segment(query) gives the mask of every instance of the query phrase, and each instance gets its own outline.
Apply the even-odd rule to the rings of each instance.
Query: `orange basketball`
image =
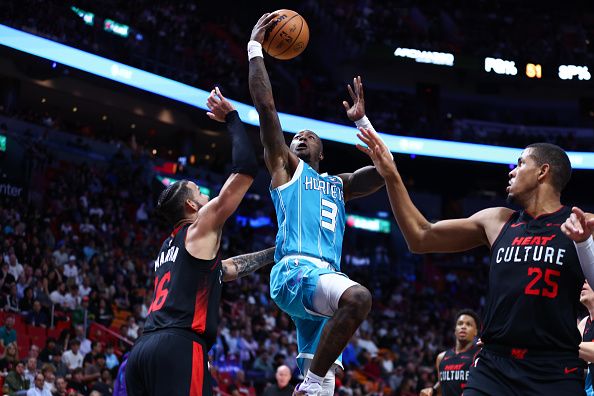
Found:
[[[309,41],[309,29],[307,24],[303,17],[294,11],[285,9],[275,11],[281,13],[271,28],[267,32],[262,47],[269,55],[277,59],[284,60],[292,59],[302,53]]]

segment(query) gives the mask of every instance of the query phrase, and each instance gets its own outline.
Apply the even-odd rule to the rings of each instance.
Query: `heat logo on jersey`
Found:
[[[512,241],[511,246],[499,248],[496,253],[496,263],[507,262],[518,262],[546,263],[559,265],[563,265],[563,260],[566,250],[549,246],[546,245],[555,238],[556,234],[548,236],[537,236],[515,237]]]

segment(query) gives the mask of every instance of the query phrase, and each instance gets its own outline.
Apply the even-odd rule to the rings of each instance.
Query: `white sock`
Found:
[[[322,385],[324,378],[319,376],[315,374],[310,370],[308,370],[308,371],[305,378],[303,382],[304,385],[309,384],[317,384]]]

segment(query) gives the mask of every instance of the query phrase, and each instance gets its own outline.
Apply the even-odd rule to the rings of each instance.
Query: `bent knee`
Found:
[[[371,294],[368,289],[363,286],[359,285],[354,285],[346,290],[341,297],[339,305],[343,305],[351,307],[357,311],[361,315],[366,316],[371,309],[372,302],[372,298]]]

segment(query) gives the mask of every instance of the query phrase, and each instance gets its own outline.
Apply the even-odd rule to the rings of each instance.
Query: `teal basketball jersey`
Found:
[[[335,270],[340,271],[340,265],[342,245],[346,220],[342,180],[337,176],[330,176],[325,173],[321,175],[301,159],[297,168],[291,180],[283,185],[271,190],[271,195],[276,211],[279,228],[276,239],[275,262],[279,262],[286,255],[305,255],[319,258],[331,264]]]

